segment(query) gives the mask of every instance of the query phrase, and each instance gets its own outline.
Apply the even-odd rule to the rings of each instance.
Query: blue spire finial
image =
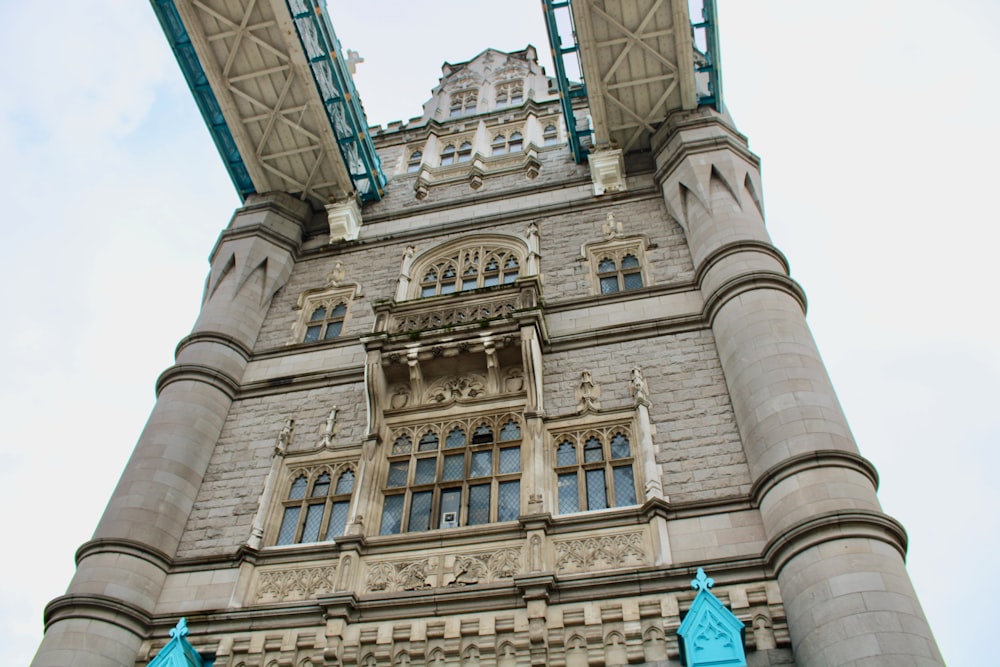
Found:
[[[189,636],[189,631],[187,625],[186,618],[182,617],[178,622],[176,626],[169,633],[171,637],[176,638],[181,638]]]
[[[714,579],[707,577],[702,567],[698,567],[697,574],[695,579],[691,580],[691,587],[696,590],[707,590],[714,586]]]

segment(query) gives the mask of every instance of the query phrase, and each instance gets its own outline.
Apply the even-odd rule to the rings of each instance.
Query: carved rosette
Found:
[[[647,565],[649,561],[641,532],[635,532],[574,540],[556,541],[554,545],[556,554],[556,569],[558,573],[586,572]]]

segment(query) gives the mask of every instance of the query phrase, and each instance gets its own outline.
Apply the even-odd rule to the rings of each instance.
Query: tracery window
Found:
[[[496,85],[496,103],[498,107],[510,105],[519,105],[523,100],[523,81],[511,81]]]
[[[422,162],[422,151],[417,150],[412,153],[409,158],[407,165],[407,172],[411,173],[415,172],[419,170]]]
[[[440,157],[440,162],[441,166],[449,166],[458,163],[467,162],[471,160],[472,152],[472,144],[467,141],[461,143],[457,151],[454,144],[448,144],[443,150]]]
[[[513,132],[509,139],[503,134],[499,134],[495,136],[491,144],[491,155],[495,156],[519,152],[523,149],[523,137],[520,132]]]
[[[635,459],[629,431],[625,426],[618,426],[571,433],[557,434],[555,438],[555,454],[559,513],[564,514],[635,505],[637,501],[636,479],[633,466]]]
[[[630,253],[621,255],[620,259],[613,256],[604,256],[598,263],[598,276],[600,284],[600,290],[602,294],[608,294],[626,290],[640,289],[643,285],[640,263],[635,255]]]
[[[520,260],[518,254],[511,249],[485,245],[473,247],[468,247],[436,261],[424,270],[420,284],[420,297],[426,297],[514,283],[520,273]]]
[[[598,244],[589,245],[587,250],[592,272],[591,277],[593,293],[605,295],[639,289],[647,285],[646,272],[645,243],[642,237],[620,238]]]
[[[344,534],[355,477],[353,470],[346,468],[334,471],[324,466],[313,470],[297,469],[285,500],[281,523],[276,541],[277,545],[318,542],[331,539]]]
[[[380,533],[384,535],[516,520],[520,513],[521,421],[518,415],[503,415],[400,428],[393,433],[388,459]]]
[[[476,112],[478,97],[478,91],[473,89],[456,92],[450,97],[450,117],[457,117],[474,114]]]
[[[347,310],[347,303],[341,302],[334,305],[327,303],[318,304],[313,308],[306,325],[303,342],[313,342],[321,340],[329,340],[340,336]]]

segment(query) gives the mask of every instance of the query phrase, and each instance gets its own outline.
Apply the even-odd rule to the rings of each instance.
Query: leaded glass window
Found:
[[[474,114],[476,112],[478,96],[478,91],[474,90],[467,90],[454,93],[451,97],[450,104],[450,117],[457,117]]]
[[[543,135],[543,146],[549,146],[554,145],[558,143],[558,131],[555,125],[549,125],[544,128]]]
[[[498,107],[521,104],[523,100],[523,82],[519,81],[511,81],[496,85],[496,102]]]
[[[318,542],[344,534],[354,482],[354,471],[344,468],[337,474],[324,467],[309,471],[299,471],[290,485],[282,514],[282,519],[275,545]]]
[[[520,152],[523,147],[523,135],[516,131],[511,134],[509,138],[504,134],[497,134],[494,138],[491,144],[491,156],[497,156],[512,153]]]
[[[602,253],[596,263],[596,271],[600,294],[610,294],[625,291],[639,289],[644,286],[641,263],[638,254],[638,250],[618,248],[612,252]]]
[[[521,427],[519,416],[506,415],[441,424],[399,429],[393,440],[394,444],[388,456],[388,467],[384,490],[385,496],[380,534],[411,532],[515,520],[520,515]],[[416,438],[418,443],[415,449],[408,445]]]
[[[422,161],[422,151],[417,150],[411,153],[407,165],[407,172],[411,173],[419,171]]]
[[[624,427],[610,427],[575,433],[562,434],[556,438],[555,457],[559,514],[635,505],[638,499],[634,469],[634,459],[628,430]]]
[[[519,277],[521,258],[511,249],[480,245],[467,248],[434,262],[422,269],[422,276],[419,284],[420,296],[427,297],[511,284]]]
[[[347,310],[346,304],[341,302],[335,305],[321,304],[314,308],[306,324],[306,328],[303,342],[312,342],[333,339],[340,335]]]

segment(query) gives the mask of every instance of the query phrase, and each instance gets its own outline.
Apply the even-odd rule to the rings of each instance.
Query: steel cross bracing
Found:
[[[594,134],[593,141],[596,149],[621,147],[625,152],[649,149],[651,136],[669,113],[681,109],[693,109],[699,104],[711,103],[721,108],[721,87],[718,76],[718,56],[714,4],[707,0],[705,20],[695,26],[691,25],[687,0],[574,0],[570,3]],[[692,34],[694,27],[704,30],[710,53],[696,52]],[[700,97],[696,77],[705,70],[710,74],[712,90]]]
[[[327,23],[320,38],[308,34],[314,20],[309,14],[313,7],[302,7],[296,19],[285,0],[154,0],[154,5],[202,111],[242,196],[254,191],[285,191],[320,205],[354,196],[379,200],[385,180],[359,103],[347,73],[315,78],[339,60],[339,44]],[[234,147],[249,178],[249,189],[239,180],[223,147]],[[221,116],[225,123],[213,122]]]

